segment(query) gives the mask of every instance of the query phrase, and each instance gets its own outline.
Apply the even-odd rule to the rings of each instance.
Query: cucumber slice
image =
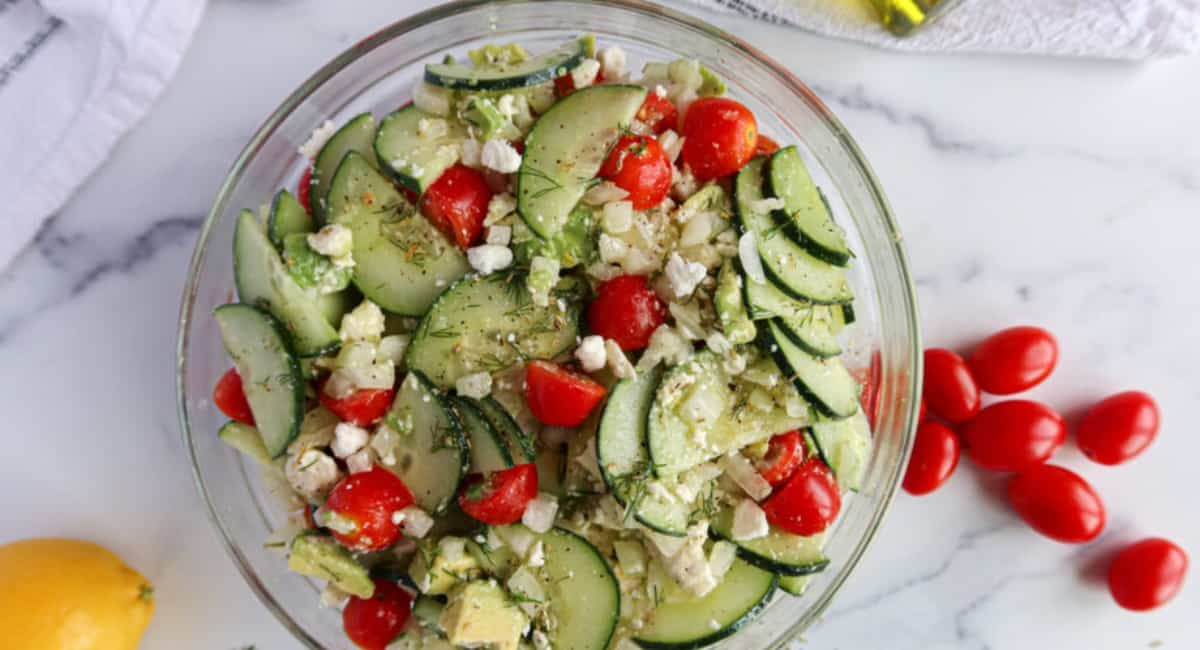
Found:
[[[229,421],[218,430],[218,437],[235,449],[250,457],[264,467],[273,466],[272,459],[266,448],[261,435],[255,427],[236,421]]]
[[[537,456],[537,450],[535,440],[523,431],[520,426],[508,411],[494,398],[489,396],[475,403],[483,415],[491,425],[500,435],[508,449],[512,458],[522,463],[529,462],[534,462]]]
[[[743,288],[749,281],[736,269],[732,260],[725,260],[719,272],[717,285],[713,298],[714,305],[722,331],[730,342],[736,344],[748,343],[756,337],[756,329],[747,312],[747,301],[743,299]]]
[[[298,435],[304,415],[305,397],[305,386],[297,360],[290,348],[282,325],[268,313],[258,308],[243,303],[219,306],[214,312],[224,345],[242,379],[243,388],[267,454],[272,458],[282,455],[291,441]]]
[[[859,385],[837,358],[820,359],[806,352],[794,343],[784,331],[783,325],[776,319],[766,321],[766,327],[763,332],[762,345],[771,352],[779,366],[790,378],[798,391],[822,414],[833,419],[848,418],[858,411]]]
[[[325,580],[347,593],[363,598],[368,598],[374,593],[375,587],[366,568],[351,555],[349,551],[332,538],[315,535],[300,535],[292,541],[288,563],[289,569],[299,574]]]
[[[718,586],[706,595],[698,598],[672,593],[677,587],[668,581],[667,593],[663,602],[654,609],[644,627],[638,631],[635,640],[641,647],[650,650],[688,650],[712,644],[733,634],[753,620],[769,601],[776,588],[777,576],[737,558]],[[717,624],[715,629],[710,625],[714,620]]]
[[[447,399],[465,429],[470,445],[470,459],[469,472],[487,474],[513,467],[512,457],[503,440],[473,401],[465,398],[453,396]]]
[[[417,193],[422,193],[448,168],[454,165],[459,156],[458,144],[466,139],[466,132],[458,122],[434,116],[410,105],[391,113],[382,120],[374,141],[374,150],[382,170],[400,184]],[[446,125],[446,134],[435,137],[429,134],[422,134],[421,121],[436,120]]]
[[[860,408],[852,417],[841,420],[830,420],[820,419],[811,426],[810,430],[820,457],[833,472],[838,484],[845,489],[855,491],[860,489],[863,476],[869,459],[871,447],[871,434],[869,422]]]
[[[579,65],[589,52],[588,44],[595,42],[585,37],[569,42],[547,53],[508,65],[495,64],[477,68],[451,61],[426,65],[424,79],[429,83],[446,88],[461,90],[501,90],[526,87],[553,80]]]
[[[646,420],[663,374],[661,365],[652,370],[618,382],[611,391],[597,430],[596,447],[598,463],[605,483],[621,505],[626,506],[640,523],[658,532],[676,536],[686,535],[691,504],[663,500],[645,491],[645,484],[654,477],[645,443]]]
[[[843,233],[833,220],[825,200],[810,175],[796,147],[792,145],[780,149],[771,155],[767,169],[765,193],[769,196],[781,199],[785,205],[783,209],[772,211],[776,222],[783,226],[789,235],[815,257],[836,266],[847,266],[852,255],[847,245]]]
[[[576,650],[606,650],[618,622],[621,602],[619,585],[607,562],[596,548],[580,536],[563,529],[556,528],[540,536],[545,548],[545,564],[542,571],[550,618],[558,623],[549,637],[553,648]]]
[[[811,575],[805,575],[803,576],[780,576],[778,583],[779,588],[790,595],[797,597],[803,595],[812,577]]]
[[[822,571],[828,566],[829,560],[822,551],[826,535],[802,536],[794,535],[774,528],[764,537],[751,540],[735,541],[732,536],[733,509],[724,509],[712,519],[710,529],[716,537],[730,541],[738,547],[738,555],[748,562],[773,573],[790,576],[807,575]]]
[[[239,214],[234,237],[234,276],[240,302],[264,307],[285,324],[296,351],[301,356],[319,356],[333,352],[340,344],[338,333],[328,321],[313,296],[299,287],[290,275],[253,212],[245,210]]]
[[[329,138],[314,161],[310,181],[310,207],[315,225],[323,225],[329,221],[329,192],[333,179],[345,156],[352,151],[362,155],[371,166],[376,166],[373,144],[376,130],[375,118],[369,113],[363,113],[351,119]]]
[[[498,372],[520,361],[552,358],[574,344],[578,331],[578,303],[565,300],[566,311],[560,311],[552,295],[550,307],[542,308],[535,305],[527,288],[525,274],[516,270],[464,278],[445,291],[428,310],[414,334],[406,357],[407,368],[422,371],[439,387],[450,387],[461,377],[479,372]]]
[[[344,290],[334,293],[320,295],[317,299],[318,307],[328,322],[334,327],[339,327],[343,316],[362,302],[362,294],[352,286]]]
[[[444,287],[465,275],[470,270],[465,255],[407,201],[391,182],[383,176],[360,154],[351,151],[344,159],[330,185],[328,210],[331,221],[349,227],[353,234],[354,282],[360,291],[383,309],[395,314],[414,317],[423,315]]]
[[[796,298],[824,304],[849,302],[853,297],[843,270],[813,256],[782,233],[770,213],[756,206],[762,198],[764,157],[752,159],[739,172],[734,184],[734,200],[736,221],[740,234],[753,233],[766,276],[781,289]]]
[[[756,320],[777,318],[786,334],[800,347],[808,353],[818,357],[831,357],[839,355],[842,350],[834,330],[835,323],[841,316],[840,305],[819,305],[795,299],[781,291],[772,282],[758,283],[743,274],[742,279],[743,295],[748,313]]]
[[[567,495],[566,482],[567,454],[565,445],[552,446],[546,445],[539,450],[534,461],[537,470],[539,491],[546,492],[560,498]]]
[[[292,193],[285,189],[281,189],[272,200],[267,225],[267,231],[270,239],[277,249],[282,249],[284,240],[287,235],[297,233],[308,233],[314,230],[312,218]]]
[[[570,213],[588,188],[618,137],[621,128],[630,124],[642,104],[647,91],[639,86],[607,84],[577,90],[555,104],[538,118],[531,128],[525,140],[525,150],[517,180],[518,213],[534,233],[545,239],[551,239],[561,231]]]
[[[395,463],[385,465],[399,476],[413,494],[417,505],[429,512],[440,513],[452,503],[470,463],[469,445],[458,418],[448,406],[445,397],[419,372],[411,370],[403,382],[385,419],[386,424],[399,434],[399,441],[393,451]]]

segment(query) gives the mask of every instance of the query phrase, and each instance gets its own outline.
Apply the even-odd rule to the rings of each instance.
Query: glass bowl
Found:
[[[729,93],[755,112],[762,132],[780,142],[798,144],[857,255],[848,273],[855,292],[857,322],[849,330],[847,365],[864,373],[877,358],[878,413],[874,446],[862,489],[846,501],[842,515],[828,536],[829,569],[815,577],[802,598],[779,597],[757,621],[725,643],[736,648],[777,648],[813,624],[852,572],[877,531],[903,474],[915,422],[922,363],[915,295],[899,231],[873,173],[845,129],[810,89],[784,68],[739,39],[695,19],[637,0],[601,3],[582,0],[515,0],[450,3],[402,20],[361,41],[318,71],[265,120],[236,160],[217,197],[196,244],[181,309],[178,354],[178,409],[198,488],[231,558],[267,608],[303,643],[311,647],[348,648],[338,611],[319,607],[319,584],[287,571],[284,559],[264,547],[264,539],[284,520],[252,464],[218,439],[216,432],[225,419],[208,398],[213,385],[229,365],[211,311],[234,299],[231,240],[237,211],[262,205],[281,187],[294,187],[306,163],[296,150],[326,118],[339,122],[364,110],[381,117],[408,100],[425,63],[493,41],[519,41],[534,52],[553,47],[573,35],[592,31],[603,45],[617,44],[627,50],[633,71],[645,60],[698,59],[728,82]]]

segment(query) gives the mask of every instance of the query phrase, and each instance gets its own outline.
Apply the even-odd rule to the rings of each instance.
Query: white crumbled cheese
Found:
[[[370,449],[362,449],[346,458],[346,463],[348,471],[352,474],[368,471],[374,466],[372,455]]]
[[[334,440],[330,448],[336,457],[344,459],[364,448],[369,440],[369,432],[365,429],[349,422],[339,422],[336,426],[334,432]]]
[[[698,285],[707,276],[707,271],[704,265],[696,262],[691,262],[683,259],[677,252],[673,252],[667,262],[665,270],[675,296],[679,298],[690,296]]]
[[[617,342],[611,339],[604,340],[607,364],[613,375],[619,379],[623,379],[636,377],[636,370],[635,368]]]
[[[681,152],[685,139],[673,130],[669,129],[658,136],[658,142],[672,164],[676,162]]]
[[[516,199],[512,194],[505,192],[501,192],[492,196],[488,203],[487,215],[484,222],[485,226],[492,226],[505,218],[516,210]]]
[[[385,424],[381,424],[377,427],[375,436],[372,439],[370,445],[379,456],[382,462],[386,465],[394,465],[396,461],[395,454],[395,449],[400,441],[400,434],[389,427]],[[411,423],[407,425],[411,428]]]
[[[473,138],[468,138],[461,143],[460,148],[460,161],[465,166],[477,169],[482,167],[481,156],[482,158],[482,148],[480,143]]]
[[[455,564],[462,561],[466,554],[465,539],[459,537],[447,536],[438,541],[438,552],[444,557],[448,564]]]
[[[625,51],[618,46],[614,45],[603,49],[598,53],[598,57],[603,75],[605,81],[619,81],[624,79],[626,72],[627,57]]]
[[[418,138],[425,140],[436,140],[445,137],[448,132],[448,125],[446,120],[438,118],[419,118],[417,125],[417,132]]]
[[[731,567],[737,555],[737,546],[727,541],[721,540],[714,543],[709,553],[709,562],[710,570],[715,580],[720,582]]]
[[[415,539],[423,539],[433,527],[434,521],[432,517],[422,509],[413,505],[411,505],[399,511],[402,516],[401,529],[405,535]]]
[[[598,251],[602,262],[610,264],[615,263],[619,264],[624,260],[629,251],[629,245],[623,240],[601,233],[598,239]]]
[[[354,519],[337,512],[323,507],[316,510],[313,514],[314,521],[319,525],[344,535],[353,534],[356,530],[358,525]]]
[[[337,132],[338,128],[337,124],[330,120],[326,120],[312,132],[307,140],[299,147],[298,152],[307,158],[311,159],[315,159],[330,138]]]
[[[535,533],[545,533],[553,527],[558,508],[558,503],[555,496],[541,491],[537,496],[528,503],[522,516],[522,523]]]
[[[506,246],[511,242],[512,229],[510,226],[500,225],[493,225],[488,227],[486,237],[486,243],[493,245]]]
[[[705,340],[707,348],[719,354],[723,355],[732,350],[732,345],[722,333],[714,331]]]
[[[331,374],[329,378],[325,383],[323,389],[326,394],[336,399],[341,399],[350,395],[357,389],[354,379],[351,373],[342,369],[336,369]]]
[[[533,545],[528,552],[527,564],[532,567],[542,567],[545,563],[545,548],[542,541],[538,540]]]
[[[345,385],[352,386],[351,390],[356,389],[391,389],[395,382],[395,367],[390,363],[385,362],[362,367],[346,367],[336,369],[331,375],[331,382],[333,376],[337,376],[336,385],[339,390]],[[327,394],[331,390],[327,387]]]
[[[629,196],[629,192],[610,181],[603,181],[598,183],[586,191],[582,198],[584,203],[595,206],[604,205],[611,202],[623,200]]]
[[[300,494],[310,497],[322,495],[334,486],[340,477],[340,471],[334,459],[320,450],[314,449],[309,449],[299,454],[290,456],[285,465],[285,475],[290,485]]]
[[[583,369],[588,372],[594,372],[604,368],[607,362],[604,338],[597,335],[585,336],[573,354],[580,362]]]
[[[752,211],[757,212],[767,212],[775,210],[782,210],[786,206],[782,199],[775,197],[770,197],[751,201],[750,200],[749,205]]]
[[[690,168],[685,165],[682,170],[675,168],[671,191],[671,195],[679,201],[683,201],[695,194],[699,190],[700,184],[693,174]]]
[[[353,244],[352,232],[344,226],[339,224],[328,224],[315,233],[311,233],[306,236],[307,245],[314,251],[330,258],[334,265],[340,268],[354,265],[352,256]]]
[[[693,347],[686,338],[681,335],[673,328],[665,324],[659,326],[652,334],[648,345],[637,365],[638,370],[649,370],[661,362],[665,362],[668,366],[680,363],[687,359],[693,352]]]
[[[356,308],[343,316],[341,323],[339,334],[340,339],[345,343],[360,341],[378,342],[381,338],[385,327],[384,315],[381,309],[374,303],[368,299],[364,299]]]
[[[570,73],[573,84],[575,89],[581,89],[592,85],[596,80],[601,68],[601,63],[595,59],[591,58],[584,58]]]
[[[387,360],[394,364],[401,364],[410,341],[410,336],[406,334],[396,334],[382,337],[377,348],[377,360]]]
[[[633,211],[632,202],[627,200],[616,200],[604,204],[602,212],[602,227],[605,232],[611,234],[619,234],[627,232],[633,225]]]
[[[693,536],[689,527],[689,536],[685,538],[681,549],[664,563],[670,575],[686,590],[697,596],[704,596],[715,588],[717,583],[712,574],[704,549],[704,545],[707,536]]]
[[[766,278],[756,244],[754,233],[747,232],[738,240],[738,254],[743,269],[752,281],[761,284],[766,283]]]
[[[492,376],[486,372],[480,372],[460,377],[455,383],[455,389],[460,396],[476,399],[482,399],[490,395],[492,388]]]
[[[467,249],[468,261],[473,268],[481,274],[485,275],[508,267],[512,264],[513,258],[512,250],[505,246],[490,244],[485,244]]]
[[[679,246],[684,248],[701,244],[707,243],[714,230],[714,214],[707,212],[699,212],[693,216],[689,214],[681,233],[679,241]],[[685,211],[680,209],[679,213],[681,220]]]
[[[753,499],[743,499],[737,505],[734,512],[731,533],[733,540],[738,541],[746,541],[760,538],[766,536],[769,532],[769,524],[762,508]]]
[[[521,155],[508,141],[498,138],[491,138],[483,145],[481,156],[482,165],[487,168],[505,174],[518,172],[521,162]]]
[[[772,489],[771,485],[759,474],[750,461],[735,450],[721,458],[719,464],[728,476],[749,496],[756,501],[760,501],[770,496]]]
[[[349,594],[345,592],[330,582],[322,590],[319,598],[320,606],[324,608],[335,609],[341,608],[349,599]]]
[[[450,115],[452,93],[422,80],[415,85],[413,95],[413,103],[415,107],[427,113],[444,117]]]

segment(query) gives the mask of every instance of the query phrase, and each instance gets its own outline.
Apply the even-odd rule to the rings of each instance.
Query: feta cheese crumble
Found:
[[[381,339],[385,326],[384,314],[380,308],[369,299],[365,299],[353,310],[343,316],[339,332],[339,336],[343,343],[349,343],[357,341],[377,342]]]
[[[624,260],[629,251],[629,245],[623,240],[601,233],[599,236],[597,245],[599,254],[601,259],[604,263],[610,264],[614,263],[619,264]]]
[[[506,246],[491,244],[485,244],[467,249],[468,262],[479,273],[485,275],[509,267],[513,262],[513,251]]]
[[[332,120],[326,120],[312,132],[307,140],[299,147],[298,152],[307,158],[311,159],[315,159],[327,142],[338,131],[338,127]]]
[[[757,503],[750,499],[742,499],[735,508],[731,533],[734,541],[746,541],[760,538],[766,536],[769,532],[769,525],[765,513]]]
[[[677,252],[673,252],[667,262],[665,271],[675,296],[681,298],[691,295],[699,284],[707,276],[707,270],[703,264],[684,260]]]
[[[481,156],[482,165],[487,168],[502,173],[514,173],[519,170],[521,162],[521,156],[511,144],[505,140],[497,138],[492,138],[483,145]]]
[[[581,89],[592,85],[596,80],[601,68],[601,63],[595,59],[591,58],[584,58],[570,73],[572,80],[575,89]]]
[[[397,513],[401,519],[400,525],[403,533],[408,536],[417,539],[421,539],[425,537],[432,528],[434,524],[433,518],[422,509],[416,506],[410,505]]]
[[[480,143],[475,138],[468,138],[461,143],[460,148],[460,160],[463,165],[473,168],[478,169],[482,167],[482,148]]]
[[[320,450],[314,449],[309,449],[301,453],[290,456],[285,466],[285,475],[290,485],[300,494],[310,497],[320,496],[333,487],[340,477],[340,471],[334,459]]]
[[[553,527],[558,508],[557,498],[552,495],[541,491],[537,496],[528,503],[521,519],[522,523],[533,532],[541,534],[547,532]]]
[[[315,233],[309,233],[306,237],[307,244],[314,251],[329,258],[336,268],[345,268],[354,266],[354,261],[352,256],[353,244],[352,232],[347,228],[339,224],[328,224]]]
[[[627,61],[627,57],[625,51],[617,45],[602,49],[598,54],[598,57],[603,75],[606,80],[616,81],[621,80],[625,77]]]
[[[334,432],[334,440],[330,448],[337,458],[346,459],[365,447],[369,439],[369,432],[361,427],[348,422],[339,422],[336,426]]]
[[[734,451],[721,458],[719,464],[725,472],[748,496],[757,501],[767,498],[772,493],[772,487],[753,466],[750,461],[738,452]]]
[[[492,376],[486,372],[480,372],[460,377],[455,383],[455,389],[460,396],[476,399],[482,399],[490,395],[492,388]]]
[[[588,372],[594,372],[604,368],[607,362],[607,358],[604,338],[597,335],[590,335],[585,337],[575,351],[574,355],[580,362],[583,369]]]

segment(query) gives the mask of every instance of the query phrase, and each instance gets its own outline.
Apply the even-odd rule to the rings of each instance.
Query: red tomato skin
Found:
[[[930,411],[935,415],[953,424],[959,424],[973,417],[979,412],[981,404],[980,390],[965,361],[957,354],[949,350],[937,348],[926,349],[924,356],[924,377],[923,396]]]
[[[972,352],[969,362],[970,368],[979,386],[983,391],[997,395],[1009,395],[1032,388],[1048,377],[1056,366],[1058,355],[1058,345],[1054,336],[1045,329],[1031,326],[1016,326],[999,331],[984,339]]]
[[[926,418],[927,411],[927,407],[925,401],[923,397],[921,397],[919,403],[919,407],[918,422],[924,422]]]
[[[960,442],[952,430],[939,422],[932,420],[925,420],[920,425],[917,431],[913,449],[903,481],[902,486],[909,493],[917,496],[928,494],[938,489],[949,479],[958,465],[960,454]]]
[[[829,470],[818,458],[811,458],[802,464],[788,481],[763,502],[762,507],[770,524],[775,527],[797,535],[813,535],[824,531],[837,517],[841,505],[840,494]]]
[[[465,479],[458,498],[459,505],[466,514],[483,523],[491,525],[506,525],[520,521],[527,505],[538,494],[538,483],[536,467],[533,463],[526,463],[485,476],[478,474],[472,474]]]
[[[1105,506],[1097,493],[1082,477],[1067,469],[1055,465],[1043,464],[1034,466],[1016,475],[1008,484],[1007,495],[1010,505],[1033,529],[1045,536],[1063,543],[1086,543],[1096,538],[1104,529],[1106,522]]]
[[[445,170],[425,191],[420,200],[420,207],[423,215],[463,250],[478,242],[483,232],[483,224],[492,192],[483,173],[459,163]]]
[[[678,111],[675,105],[668,98],[653,91],[649,91],[635,118],[640,121],[656,134],[660,134],[676,126],[678,122]]]
[[[556,94],[560,99],[566,97],[577,89],[574,81],[574,77],[569,73],[556,77],[554,81]],[[593,79],[591,83],[597,83],[603,80],[601,72],[598,71]]]
[[[311,214],[310,195],[310,190],[312,171],[312,166],[308,165],[302,174],[297,186],[297,200],[304,209]]]
[[[766,156],[775,153],[780,147],[776,141],[768,136],[759,133],[755,150],[755,156]]]
[[[235,368],[231,368],[223,374],[214,387],[213,394],[213,400],[218,409],[228,417],[236,421],[253,426],[255,422],[250,406],[245,396],[241,379]]]
[[[789,479],[804,460],[805,447],[800,433],[797,429],[783,433],[774,435],[770,440],[767,455],[756,463],[756,468],[766,481],[774,487],[778,487]]]
[[[1029,400],[1008,400],[990,405],[969,421],[962,429],[963,439],[968,456],[979,466],[996,471],[1019,471],[1046,461],[1064,444],[1066,437],[1065,423],[1060,415],[1048,406]]]
[[[1110,593],[1119,606],[1132,611],[1149,611],[1169,602],[1180,590],[1189,566],[1189,556],[1181,547],[1164,538],[1146,538],[1123,548],[1110,564],[1107,577]]]
[[[882,378],[881,353],[876,349],[872,354],[869,366],[865,371],[859,371],[855,372],[860,384],[860,405],[866,416],[872,430],[874,430],[878,415],[879,389]]]
[[[599,177],[607,179],[628,192],[634,210],[644,210],[659,205],[668,194],[673,179],[673,168],[665,152],[653,137],[637,135],[627,135],[620,137],[598,172]]]
[[[643,349],[647,346],[652,334],[666,320],[667,308],[649,286],[645,277],[636,275],[622,275],[604,282],[597,288],[596,297],[588,307],[588,323],[592,332],[605,338],[614,340],[623,350],[630,351]]]
[[[526,400],[534,416],[545,425],[558,426],[578,426],[587,418],[607,393],[603,386],[587,377],[570,372],[552,363],[544,361],[533,361],[526,365],[525,390]]]
[[[364,427],[372,425],[384,416],[390,407],[394,397],[395,389],[359,389],[344,398],[336,398],[326,393],[323,384],[318,388],[318,398],[320,403],[336,415],[340,420]]]
[[[1085,455],[1095,462],[1106,465],[1117,465],[1138,456],[1156,438],[1160,425],[1160,411],[1155,401],[1149,394],[1139,391],[1127,391],[1110,396],[1093,405],[1079,422],[1076,434],[1076,441]]]
[[[683,117],[683,134],[686,138],[681,153],[684,164],[690,168],[696,179],[702,182],[734,173],[749,161],[754,155],[758,139],[757,124],[754,116],[748,108],[734,100],[722,97],[705,97],[696,100],[688,108]]]
[[[356,523],[356,530],[350,533],[332,531],[335,538],[348,548],[359,551],[377,551],[387,548],[401,538],[400,526],[392,520],[393,513],[413,504],[414,498],[402,480],[392,472],[376,464],[370,470],[351,474],[340,481],[329,494],[323,508]]]
[[[364,650],[382,650],[401,634],[411,614],[413,598],[409,593],[393,582],[376,578],[374,595],[366,599],[351,596],[343,611],[343,626],[348,638],[360,648]]]

